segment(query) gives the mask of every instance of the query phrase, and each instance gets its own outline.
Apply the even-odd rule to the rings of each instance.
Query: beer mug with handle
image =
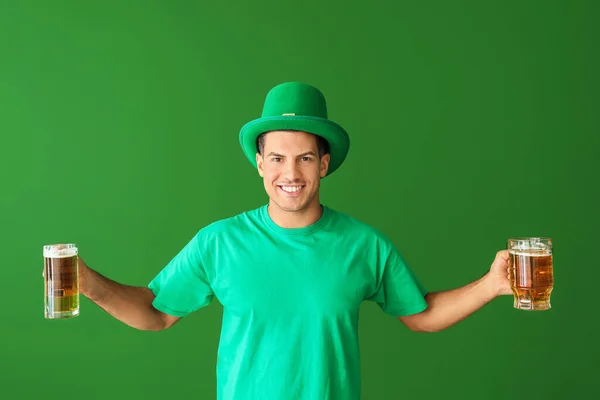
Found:
[[[55,244],[43,246],[44,266],[45,317],[49,319],[69,318],[79,315],[79,291],[78,268],[78,250],[75,244]]]
[[[551,308],[550,298],[554,285],[552,242],[551,238],[543,238],[531,237],[529,238],[512,238],[508,240],[508,249],[511,257],[509,271],[511,287],[514,295],[514,307],[523,310],[547,310]]]

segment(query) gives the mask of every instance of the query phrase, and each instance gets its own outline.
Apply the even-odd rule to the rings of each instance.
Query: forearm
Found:
[[[160,330],[166,328],[166,324],[159,311],[152,306],[152,302],[155,296],[147,287],[137,287],[120,284],[103,276],[90,268],[80,263],[80,292],[117,319],[134,328],[142,330]]]
[[[443,330],[461,321],[481,308],[495,298],[497,295],[493,287],[485,276],[477,280],[462,287],[456,289],[440,292],[434,292],[430,293],[425,297],[429,307],[423,312],[417,315],[415,321],[417,330],[428,332],[435,332]]]

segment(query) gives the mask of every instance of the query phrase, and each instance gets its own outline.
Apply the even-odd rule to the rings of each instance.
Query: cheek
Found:
[[[321,167],[319,163],[316,163],[306,167],[303,171],[303,175],[308,178],[310,177],[311,180],[316,180],[320,179]]]
[[[263,177],[265,181],[265,182],[269,183],[277,178],[278,174],[277,170],[273,168],[267,168],[263,169]]]

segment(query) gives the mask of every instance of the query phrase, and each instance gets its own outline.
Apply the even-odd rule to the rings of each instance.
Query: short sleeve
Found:
[[[159,273],[148,285],[149,289],[156,295],[152,305],[158,310],[173,316],[183,317],[209,304],[214,296],[206,271],[206,267],[203,262],[199,241],[200,231],[186,245]]]
[[[385,313],[395,316],[404,316],[418,313],[427,309],[427,303],[425,299],[427,292],[413,272],[409,267],[400,253],[393,246],[386,257],[381,258],[383,265],[378,268],[382,272],[375,292],[368,300],[376,302]]]

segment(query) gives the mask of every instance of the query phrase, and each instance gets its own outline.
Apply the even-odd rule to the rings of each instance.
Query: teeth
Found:
[[[290,193],[299,191],[301,188],[301,186],[280,186],[282,189],[283,190]]]

